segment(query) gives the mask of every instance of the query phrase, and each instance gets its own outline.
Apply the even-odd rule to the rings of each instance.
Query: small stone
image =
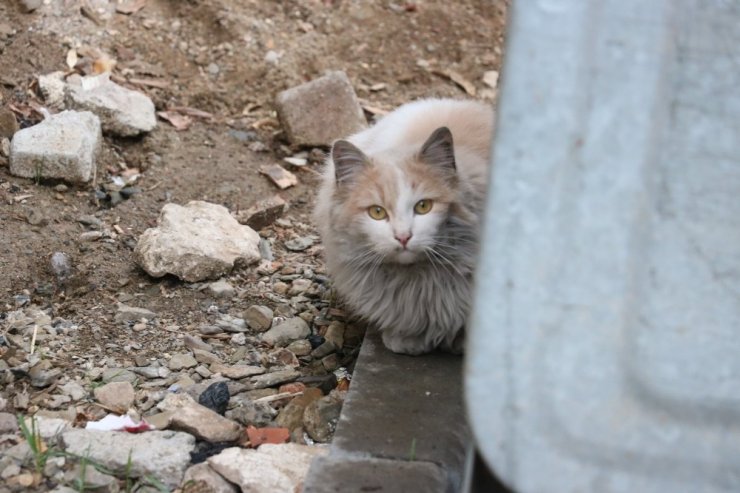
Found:
[[[313,402],[323,397],[321,390],[316,388],[306,388],[303,395],[293,398],[280,412],[275,421],[277,425],[292,430],[303,426],[303,418],[306,407]]]
[[[322,364],[325,369],[330,372],[336,370],[339,366],[339,356],[336,354],[330,354],[321,359]]]
[[[43,5],[43,0],[21,0],[20,3],[22,8],[25,13],[32,13]]]
[[[266,371],[262,366],[242,365],[225,365],[218,363],[213,363],[209,368],[212,373],[219,373],[223,376],[232,379],[239,379],[262,374]]]
[[[198,362],[191,354],[187,353],[180,353],[172,356],[172,357],[168,363],[168,368],[173,371],[179,371],[183,369],[188,369],[193,368],[197,366]]]
[[[54,439],[62,433],[72,428],[72,423],[64,419],[42,416],[38,414],[32,417],[26,417],[25,422],[28,429],[33,428],[35,424],[36,433],[44,440]]]
[[[299,317],[292,317],[276,325],[262,334],[262,340],[268,344],[275,346],[285,346],[296,340],[305,338],[309,336],[310,332],[309,326],[304,320]]]
[[[338,420],[341,412],[343,401],[338,395],[330,394],[319,399],[311,403],[305,408],[303,421],[306,431],[313,440],[323,443],[329,441],[334,432]]]
[[[213,347],[209,344],[203,341],[201,338],[187,334],[183,337],[183,341],[186,346],[191,349],[196,349],[204,351],[212,351]]]
[[[192,351],[195,358],[198,363],[204,364],[208,364],[208,365],[216,363],[220,363],[222,362],[220,358],[211,352],[194,349]]]
[[[269,177],[273,182],[276,185],[282,190],[286,189],[297,184],[298,180],[294,174],[277,164],[271,164],[269,165],[264,165],[260,167],[260,173]]]
[[[242,346],[246,344],[247,340],[246,335],[243,333],[237,333],[232,335],[230,341],[232,345]]]
[[[4,468],[0,474],[0,478],[7,481],[10,478],[17,476],[21,473],[21,469],[19,465],[12,463]]]
[[[131,371],[125,369],[119,368],[106,368],[102,374],[102,378],[103,382],[107,383],[112,382],[127,382],[132,383],[136,381],[137,379],[136,375]]]
[[[74,183],[85,183],[94,179],[96,171],[96,158],[102,142],[100,122],[96,116],[88,112],[79,112],[65,111],[54,115],[31,127],[20,130],[16,133],[11,143],[10,156],[10,174],[27,178],[40,179],[55,178]]]
[[[79,237],[80,241],[85,242],[93,242],[98,240],[102,238],[103,237],[103,233],[99,231],[89,231],[87,232],[81,233]]]
[[[147,230],[141,235],[134,252],[135,260],[146,272],[155,277],[161,277],[167,274],[172,274],[189,282],[195,282],[220,277],[229,272],[237,261],[248,265],[260,261],[259,245],[260,239],[258,234],[248,226],[240,225],[223,206],[200,201],[191,201],[185,207],[171,203],[164,205],[158,221],[158,226]]]
[[[232,298],[235,294],[235,289],[231,284],[224,280],[220,280],[209,284],[207,289],[209,294],[217,298]]]
[[[197,403],[188,394],[169,394],[156,406],[162,411],[169,411],[173,412],[170,423],[170,427],[188,432],[203,440],[213,443],[234,441],[240,437],[242,430],[238,424]]]
[[[146,378],[151,380],[158,379],[166,378],[172,373],[168,368],[159,366],[145,366],[143,367],[138,367],[133,369],[133,372]]]
[[[43,360],[32,367],[28,374],[31,376],[31,385],[38,388],[44,388],[50,386],[62,374],[61,370],[53,367],[51,361],[47,360]]]
[[[306,279],[300,278],[293,281],[290,288],[288,292],[289,295],[294,296],[302,294],[306,292],[312,285],[312,281]]]
[[[326,331],[324,335],[326,341],[334,344],[335,348],[340,349],[344,346],[344,342],[345,324],[341,322],[337,321],[332,321]]]
[[[129,137],[152,131],[157,125],[154,105],[150,98],[139,92],[127,89],[109,80],[109,74],[105,73],[99,75],[83,77],[80,85],[67,84],[65,88],[65,100],[69,108],[89,111],[95,114],[101,119],[103,132],[123,137]]]
[[[15,433],[18,429],[17,419],[14,414],[4,412],[0,412],[0,435],[5,434],[11,433]]]
[[[306,356],[310,353],[312,349],[311,344],[308,340],[304,339],[300,339],[289,344],[286,349],[287,349],[297,356]]]
[[[283,215],[287,207],[286,201],[277,194],[267,199],[259,201],[246,210],[240,213],[237,218],[241,224],[245,224],[258,231],[272,224]]]
[[[281,295],[285,295],[287,292],[289,288],[288,284],[281,281],[280,281],[273,283],[273,291],[278,294]]]
[[[85,226],[89,229],[98,230],[102,229],[104,225],[102,221],[98,218],[92,215],[83,215],[76,220],[81,224]]]
[[[77,401],[83,399],[87,394],[83,387],[79,383],[74,381],[70,381],[60,387],[63,393],[70,396],[72,400]]]
[[[97,401],[107,409],[120,414],[124,414],[129,408],[133,406],[135,395],[133,386],[128,382],[111,382],[94,389],[94,395]]]
[[[221,475],[216,472],[206,463],[199,463],[188,468],[185,472],[182,484],[182,493],[238,493],[239,491],[237,487],[223,478]]]
[[[38,88],[45,101],[48,106],[57,110],[63,109],[64,105],[64,92],[66,85],[64,78],[64,72],[58,71],[49,74],[38,76]]]
[[[288,138],[292,144],[304,146],[329,146],[334,140],[345,137],[364,129],[367,125],[363,111],[358,101],[349,78],[344,72],[335,71],[312,81],[279,93],[276,99],[278,115]]]
[[[12,139],[13,135],[18,131],[19,127],[14,113],[8,109],[0,108],[0,139]]]
[[[252,305],[244,312],[243,316],[248,326],[252,329],[259,332],[263,332],[269,329],[272,323],[274,314],[270,308],[260,305]]]
[[[301,372],[291,369],[289,370],[282,370],[266,374],[255,376],[250,379],[251,388],[256,389],[276,386],[288,382],[294,381],[301,376]]]
[[[274,366],[291,367],[296,368],[300,366],[300,363],[295,354],[285,348],[281,348],[268,353],[268,363],[270,366]]]
[[[254,426],[258,428],[266,427],[272,425],[273,419],[277,416],[277,412],[269,404],[264,402],[242,401],[240,405],[231,410],[227,411],[226,415],[227,417],[240,423],[245,426]]]
[[[306,250],[314,244],[314,240],[308,237],[298,237],[285,242],[285,246],[288,250],[297,252]]]
[[[307,337],[307,339],[313,349],[315,349],[322,345],[325,341],[325,338],[319,334],[312,334]]]
[[[10,140],[7,138],[0,138],[0,155],[4,157],[9,157],[10,155]]]
[[[311,352],[311,356],[318,359],[322,358],[336,351],[337,349],[334,343],[330,341],[326,341]]]
[[[54,187],[55,191],[59,192],[60,193],[64,193],[68,191],[68,189],[67,185],[66,185],[62,183],[58,184]]]
[[[230,398],[230,394],[226,382],[220,381],[209,385],[198,398],[198,403],[216,412],[220,415],[224,415]]]
[[[216,322],[219,327],[228,332],[247,332],[246,320],[238,318],[234,318],[228,315],[223,315],[221,319]]]
[[[201,325],[198,329],[201,334],[206,335],[212,335],[219,334],[224,332],[223,329],[216,325]]]
[[[90,489],[88,490],[112,493],[118,491],[118,480],[113,476],[101,473],[94,467],[87,465],[78,464],[74,468],[69,470],[65,475],[65,479],[71,484],[77,482],[84,485],[85,490]]]
[[[147,320],[151,320],[155,318],[156,314],[149,310],[142,308],[129,306],[119,302],[114,320],[118,323],[133,322],[137,322],[143,319]]]

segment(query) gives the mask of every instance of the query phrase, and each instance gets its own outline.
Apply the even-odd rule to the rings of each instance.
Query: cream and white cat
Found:
[[[327,164],[314,215],[324,243],[327,268],[339,295],[353,312],[380,328],[385,345],[395,353],[419,354],[438,348],[460,352],[464,338],[464,329],[472,298],[473,276],[479,236],[479,223],[487,182],[493,123],[493,108],[478,102],[437,99],[427,99],[403,105],[366,130],[334,143]]]

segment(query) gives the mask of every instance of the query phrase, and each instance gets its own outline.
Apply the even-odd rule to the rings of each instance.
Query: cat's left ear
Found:
[[[454,173],[456,170],[453,139],[451,131],[446,127],[440,127],[434,131],[423,145],[421,150],[420,157],[423,161],[433,165],[438,166],[446,171]]]
[[[331,151],[331,157],[334,164],[336,181],[340,185],[352,181],[356,174],[364,168],[368,161],[364,153],[354,145],[348,141],[344,140],[338,140],[333,145]]]

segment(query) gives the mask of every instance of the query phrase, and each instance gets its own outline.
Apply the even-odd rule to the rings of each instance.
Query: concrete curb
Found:
[[[359,356],[351,387],[342,411],[329,455],[313,461],[304,485],[304,493],[355,492],[451,492],[460,490],[465,465],[466,451],[470,441],[462,395],[462,357],[441,353],[414,357],[395,354],[384,348],[377,332],[369,329]]]

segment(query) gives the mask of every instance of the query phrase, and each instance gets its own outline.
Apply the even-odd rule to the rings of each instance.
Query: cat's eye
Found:
[[[432,208],[434,202],[430,199],[422,199],[417,202],[414,207],[414,212],[420,215],[427,214]]]
[[[368,213],[372,219],[377,220],[383,220],[387,218],[387,211],[382,207],[378,205],[373,205],[368,208]]]

